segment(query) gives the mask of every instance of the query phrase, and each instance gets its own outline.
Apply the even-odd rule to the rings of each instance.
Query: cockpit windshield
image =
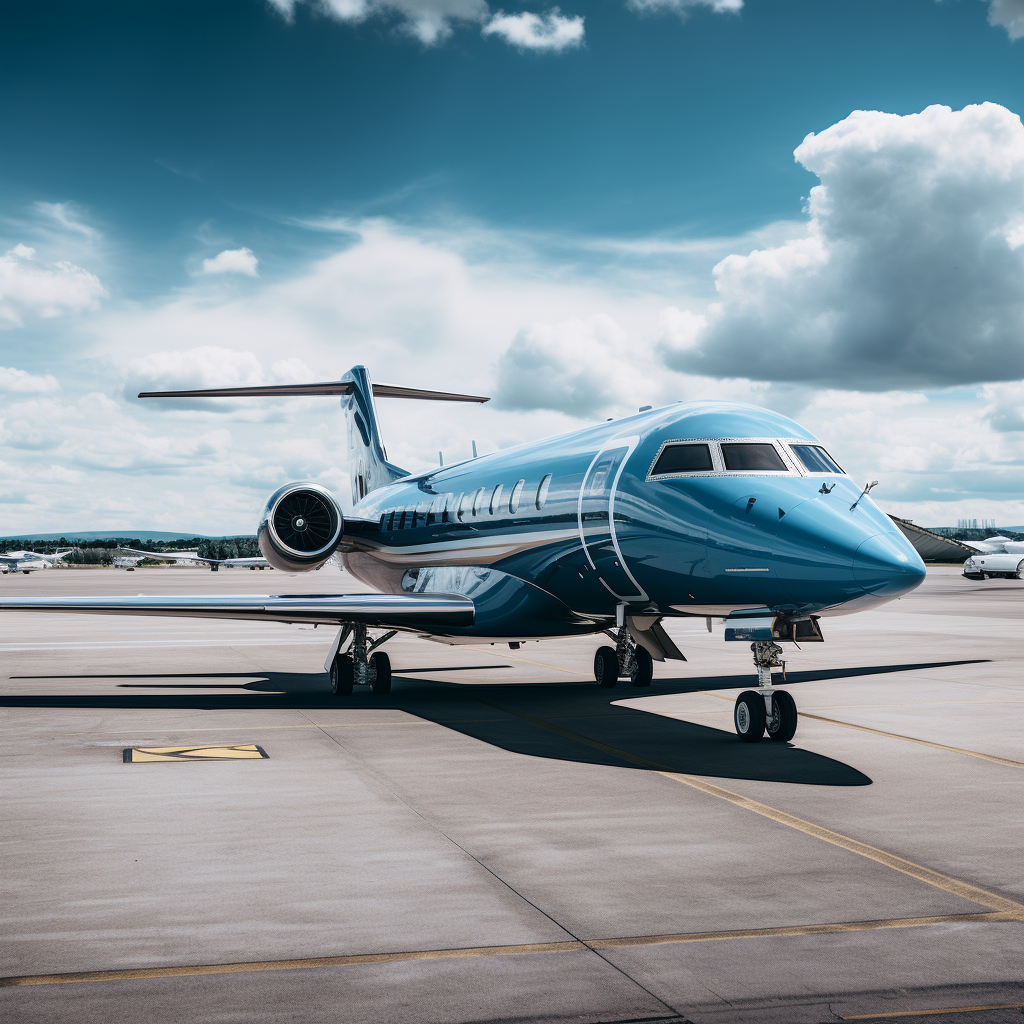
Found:
[[[664,448],[651,471],[651,476],[688,472],[706,472],[714,470],[709,444],[671,444]]]
[[[721,447],[726,470],[732,471],[763,471],[788,472],[788,468],[773,444],[767,443],[723,443]]]
[[[812,445],[800,445],[792,444],[791,449],[810,473],[835,473],[840,474],[844,472],[830,456],[823,447]]]

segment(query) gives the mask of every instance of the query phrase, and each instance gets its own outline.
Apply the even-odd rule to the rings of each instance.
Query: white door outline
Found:
[[[615,528],[614,513],[617,488],[626,463],[640,442],[640,435],[634,435],[627,437],[615,437],[606,442],[595,454],[583,477],[578,497],[577,520],[581,544],[590,566],[597,572],[597,568],[590,554],[583,528],[583,508],[584,492],[589,480],[590,475],[600,457],[607,451],[625,447],[627,450],[620,460],[615,475],[609,487],[608,524],[613,547],[618,558],[619,565],[636,590],[637,594],[626,596],[620,595],[599,575],[602,584],[619,602],[638,601],[648,601],[649,597],[630,571],[622,554]]]

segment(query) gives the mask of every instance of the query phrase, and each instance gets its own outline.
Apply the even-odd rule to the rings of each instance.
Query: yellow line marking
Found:
[[[836,725],[840,727],[869,733],[974,757],[1003,765],[1024,769],[1024,762],[1017,761],[966,749],[938,743],[917,738],[841,721],[800,711],[798,716]],[[730,698],[704,691],[694,691],[721,700],[730,701]],[[880,706],[902,706],[900,705],[876,705]],[[858,707],[854,705],[847,707]]]
[[[965,755],[1016,768],[1024,768],[1024,763],[1013,760],[966,749],[943,744],[863,726],[853,724],[804,712],[798,712],[801,717],[825,722],[844,728],[861,731],[890,738],[898,739],[934,748]]]
[[[1015,920],[1014,916],[1003,913],[972,914],[855,922],[847,922],[710,932],[683,933],[645,936],[629,936],[590,940],[572,940],[531,944],[425,950],[282,960],[82,972],[0,978],[0,987],[10,987],[220,974],[304,969],[429,959],[447,959],[589,951],[599,949],[768,937],[806,935],[934,926],[939,924],[970,922],[989,923]]]
[[[665,777],[715,797],[907,875],[927,884],[994,910],[1012,915],[1013,919],[1024,920],[1024,905],[971,884],[935,871],[767,805],[690,775],[674,772],[645,758],[623,751],[478,696],[476,699],[570,739],[610,754],[628,762],[652,770]]]
[[[844,1020],[864,1020],[949,1014],[1016,1008],[1024,1007],[1024,1003],[1015,1003],[1013,1004],[995,1004],[980,1006],[943,1008],[935,1009],[893,1011],[874,1014],[865,1014],[840,1017]]]
[[[733,939],[844,933],[877,930],[923,927],[947,923],[996,922],[1017,920],[1016,916],[1003,912],[986,913],[852,922],[829,923],[815,925],[785,926],[698,933],[682,933],[671,935],[630,937],[593,940],[585,940],[588,946],[595,949],[677,943],[702,942]]]
[[[932,886],[997,911],[1008,913],[1018,920],[1024,920],[1024,905],[971,884],[922,866],[903,858],[751,799],[691,776],[662,770],[659,774],[716,797],[816,838],[907,875]]]
[[[241,759],[262,759],[267,757],[265,751],[256,744],[238,744],[240,745],[204,746],[197,747],[192,746],[137,748],[126,748],[123,753],[123,759],[125,763],[218,760]]]

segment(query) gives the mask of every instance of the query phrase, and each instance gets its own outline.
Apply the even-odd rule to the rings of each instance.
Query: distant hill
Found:
[[[203,534],[153,531],[111,530],[107,531],[76,531],[53,533],[28,533],[0,537],[0,541],[20,540],[57,541],[62,538],[68,541],[116,540],[130,538],[146,541],[168,541],[197,539],[222,539],[239,535],[225,535],[221,537],[212,537]]]

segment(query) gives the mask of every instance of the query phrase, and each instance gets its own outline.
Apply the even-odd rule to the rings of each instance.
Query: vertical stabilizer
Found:
[[[360,365],[353,368],[341,378],[342,382],[353,382],[352,392],[341,397],[341,407],[346,423],[352,503],[356,504],[369,492],[407,475],[407,472],[389,463],[380,435],[373,395],[373,388],[367,369]]]

